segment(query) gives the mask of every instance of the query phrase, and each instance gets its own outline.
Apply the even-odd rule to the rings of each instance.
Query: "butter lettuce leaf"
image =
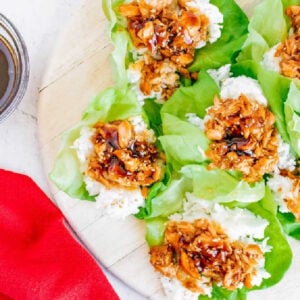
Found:
[[[112,88],[108,88],[100,93],[91,101],[86,109],[83,113],[81,121],[72,128],[63,134],[59,153],[55,160],[53,168],[49,176],[52,182],[61,190],[73,198],[88,200],[94,200],[94,197],[89,196],[88,192],[86,191],[85,184],[83,180],[83,175],[80,169],[80,163],[75,150],[73,147],[74,141],[80,136],[80,132],[83,127],[89,127],[100,121],[104,122],[108,122],[119,119],[125,119],[137,115],[142,114],[142,109],[137,103],[135,97],[131,91]]]
[[[274,202],[272,194],[268,188],[263,194],[263,198],[259,202],[251,203],[242,203],[238,201],[226,204],[230,207],[239,207],[250,210],[254,214],[267,220],[269,224],[265,231],[265,238],[267,238],[267,243],[271,250],[265,253],[265,270],[270,273],[270,277],[263,280],[260,286],[255,286],[250,290],[243,288],[236,291],[229,291],[216,286],[213,288],[212,297],[202,296],[198,298],[203,300],[208,299],[218,300],[222,299],[246,299],[246,294],[252,290],[258,290],[270,287],[280,281],[291,264],[292,258],[292,254],[291,249],[286,239],[285,235],[276,215],[277,211]],[[195,189],[196,184],[190,184],[190,180],[184,175],[180,178],[178,178],[171,183],[170,188],[167,189],[155,199],[153,199],[153,207],[152,214],[146,219],[147,229],[146,239],[150,246],[162,244],[163,240],[165,227],[169,215],[178,212],[182,211],[182,206],[187,191],[197,195],[199,191]],[[202,184],[195,177],[191,172],[191,175],[198,184]],[[222,183],[226,187],[226,181]],[[181,205],[177,205],[179,201]],[[169,208],[173,205],[173,209]]]
[[[265,236],[269,237],[268,244],[271,248],[271,251],[266,253],[265,257],[266,259],[265,267],[267,271],[271,274],[271,277],[267,279],[264,279],[261,285],[254,289],[261,289],[269,287],[279,282],[283,277],[285,273],[291,265],[292,259],[292,251],[286,239],[285,234],[279,221],[278,222],[276,211],[274,211],[274,201],[273,196],[270,190],[267,187],[266,190],[265,196],[260,202],[256,203],[251,203],[247,208],[255,214],[260,216],[268,220],[269,224],[265,231]]]
[[[299,158],[300,156],[300,101],[299,103],[300,95],[300,89],[296,84],[295,82],[291,82],[290,88],[288,93],[286,102],[284,104],[284,112],[287,125],[287,129],[291,143],[292,147]]]
[[[291,213],[284,213],[278,212],[277,217],[281,224],[286,234],[292,237],[297,240],[300,240],[300,222],[297,222],[294,215]]]
[[[207,296],[199,296],[199,300],[246,300],[247,298],[247,291],[245,288],[239,289],[235,291],[230,291],[225,289],[218,286],[214,286],[213,288],[211,297]]]
[[[236,61],[253,60],[257,62],[261,62],[263,58],[264,53],[287,37],[290,26],[289,20],[285,15],[285,9],[289,6],[299,4],[299,0],[264,0],[255,7],[253,15],[250,20],[249,25],[249,34]]]
[[[260,64],[252,60],[248,60],[239,63],[232,66],[231,70],[235,76],[244,75],[257,79],[268,102],[269,107],[276,117],[276,126],[282,138],[285,142],[290,143],[290,138],[287,127],[287,122],[284,109],[285,102],[287,98],[290,88],[291,80],[275,72],[264,69]]]
[[[247,36],[248,18],[234,0],[211,0],[210,3],[217,6],[223,15],[224,21],[221,36],[217,41],[211,44],[209,43],[203,48],[196,50],[194,61],[189,70],[196,73],[202,69],[215,68],[219,67],[224,64],[233,62],[245,40]],[[120,15],[117,8],[121,4],[125,2],[125,0],[102,0],[102,7],[108,20],[110,23],[109,27],[111,39],[115,47],[112,57],[116,84],[124,84],[127,80],[125,71],[131,58],[129,52],[134,49],[130,37],[126,28],[126,19]]]
[[[120,15],[117,8],[120,4],[124,3],[124,0],[102,0],[102,8],[106,17],[109,22],[108,30],[110,38],[114,46],[114,49],[111,55],[111,59],[112,73],[114,81],[117,87],[124,88],[128,85],[127,70],[129,59],[128,53],[133,47],[129,34],[126,28],[126,21],[124,17]]]
[[[217,68],[229,63],[233,63],[247,37],[248,29],[248,18],[242,10],[236,3],[234,0],[211,0],[210,2],[218,7],[223,15],[224,20],[221,38],[212,44],[207,44],[204,48],[196,50],[195,59],[189,70],[193,72],[203,69]]]
[[[244,74],[258,80],[259,83],[268,101],[268,105],[271,110],[276,116],[276,126],[282,138],[285,142],[290,144],[292,151],[300,158],[300,106],[299,102],[300,96],[300,88],[297,82],[272,71],[267,70],[257,63],[253,61],[244,61],[232,66],[232,70],[235,75],[239,75]]]
[[[192,86],[180,87],[169,99],[163,106],[161,110],[162,114],[166,113],[169,114],[174,115],[183,120],[186,120],[186,113],[196,113],[200,118],[204,117],[206,113],[206,109],[213,104],[214,96],[219,95],[219,88],[213,79],[209,75],[207,72],[202,70],[199,74],[198,79]]]
[[[242,203],[256,202],[262,199],[265,193],[265,187],[264,182],[260,182],[253,184],[249,184],[241,180],[241,175],[237,172],[227,172],[223,170],[208,170],[206,165],[187,165],[182,168],[170,182],[163,191],[151,200],[151,213],[145,218],[166,217],[182,210],[184,200],[186,192],[191,192],[197,197],[206,200],[223,203],[227,203],[235,201]]]
[[[187,165],[182,168],[181,173],[191,181],[193,186],[193,192],[198,198],[224,203],[235,201],[246,203],[259,201],[264,197],[265,191],[265,185],[263,181],[258,182],[254,184],[249,184],[241,179],[241,173],[232,171],[231,172],[218,169],[208,170],[206,165]]]
[[[205,152],[208,148],[209,141],[206,136],[204,132],[187,122],[181,120],[175,116],[168,114],[162,114],[163,125],[163,129],[164,135],[160,136],[159,140],[166,155],[167,161],[171,163],[174,169],[176,170],[180,169],[183,165],[187,164],[196,163],[201,163],[207,160]]]

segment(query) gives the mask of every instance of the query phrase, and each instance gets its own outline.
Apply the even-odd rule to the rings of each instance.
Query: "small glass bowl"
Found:
[[[29,78],[29,61],[27,49],[24,42],[22,37],[19,32],[15,27],[5,16],[0,13],[0,37],[2,44],[4,44],[9,52],[13,62],[13,73],[9,87],[6,92],[0,100],[0,121],[1,121],[8,117],[17,107],[24,95],[28,84]]]

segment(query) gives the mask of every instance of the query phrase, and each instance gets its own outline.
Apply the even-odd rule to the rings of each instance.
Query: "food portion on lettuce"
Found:
[[[148,1],[141,0],[122,3],[118,8],[119,13],[127,19],[127,28],[134,46],[136,59],[129,64],[128,70],[129,80],[135,87],[141,100],[144,98],[156,98],[163,101],[167,100],[179,86],[180,75],[189,78],[195,74],[190,74],[187,68],[193,61],[195,50],[203,47],[208,43],[213,43],[220,38],[223,16],[217,6],[210,4],[208,0],[203,1],[195,0],[178,0],[160,1],[150,0]]]
[[[234,170],[242,172],[244,180],[251,183],[261,180],[268,174],[267,183],[276,196],[278,200],[280,210],[284,212],[292,212],[298,221],[300,216],[299,177],[296,159],[289,144],[285,143],[280,136],[275,126],[275,121],[276,117],[266,106],[266,98],[262,104],[254,100],[260,97],[255,97],[251,101],[247,93],[247,88],[241,85],[240,90],[240,96],[237,98],[224,99],[224,93],[221,86],[221,99],[216,98],[213,107],[209,108],[205,118],[204,129],[207,136],[212,142],[209,149],[206,153],[211,162],[209,168],[218,168],[226,170]],[[222,85],[227,91],[228,81],[236,82],[235,93],[237,90],[237,82],[242,79],[248,88],[255,80],[244,77],[236,77],[225,80]],[[255,92],[254,85],[251,90],[251,94]],[[262,91],[257,90],[262,96]]]
[[[278,145],[279,143],[275,126],[275,116],[263,105],[255,101],[251,101],[246,95],[242,94],[237,98],[215,98],[213,107],[209,108],[207,113],[205,125],[205,132],[207,136],[212,142],[207,152],[207,156],[211,161],[209,168],[219,168],[225,170],[234,170],[242,172],[244,180],[248,182],[254,182],[262,180],[263,175],[273,171],[278,162]]]
[[[123,217],[138,212],[139,207],[144,206],[149,187],[162,179],[164,171],[164,157],[155,144],[156,140],[153,130],[149,129],[142,117],[142,112],[135,103],[134,96],[130,96],[130,92],[124,94],[113,89],[108,89],[95,99],[89,106],[84,114],[81,122],[74,128],[65,134],[65,142],[56,160],[54,168],[50,176],[53,182],[61,189],[71,196],[86,199],[95,198],[97,207],[104,213],[116,217]],[[99,119],[96,114],[100,114]],[[80,194],[81,190],[85,193]]]
[[[299,39],[300,35],[300,25],[299,21],[300,13],[300,5],[299,1],[291,0],[264,0],[261,4],[257,5],[249,24],[249,35],[243,47],[240,55],[238,61],[249,60],[253,60],[260,63],[264,67],[269,70],[276,72],[288,78],[300,78],[300,73],[299,69],[300,61],[299,53],[300,47]]]
[[[110,22],[111,38],[115,46],[112,56],[116,83],[122,85],[129,83],[142,104],[145,98],[154,99],[160,103],[164,103],[183,82],[190,84],[196,80],[199,70],[210,68],[233,62],[247,34],[248,19],[244,13],[233,0],[224,1],[220,0],[171,0],[163,1],[149,0],[127,1],[113,1],[103,0],[103,9]]]
[[[300,49],[300,44],[299,40],[300,36],[300,5],[290,6],[285,10],[285,13],[290,20],[291,26],[289,33],[285,40],[275,45],[268,51],[264,54],[264,58],[261,64],[268,69],[279,73],[287,77],[292,78],[296,78],[300,79],[300,57],[299,53]]]
[[[215,95],[213,105],[206,107],[206,113],[204,118],[198,118],[196,109],[186,114],[187,121],[193,125],[197,126],[200,131],[204,133],[208,140],[206,144],[208,148],[202,148],[202,153],[205,153],[206,159],[210,161],[208,168],[211,169],[217,168],[229,171],[238,171],[242,173],[244,180],[250,183],[261,181],[265,174],[272,174],[279,164],[284,165],[281,161],[289,159],[285,157],[279,157],[280,151],[280,146],[287,147],[289,146],[282,142],[275,126],[276,116],[272,113],[267,105],[268,103],[257,81],[252,78],[244,76],[237,77],[230,77],[217,82],[220,84],[220,96]],[[168,107],[171,107],[172,97],[166,107],[161,111],[164,113],[168,112]],[[164,135],[161,139],[164,147]],[[165,149],[167,157],[169,149]],[[186,101],[192,101],[195,99],[186,99]],[[203,145],[197,144],[199,148]],[[196,88],[196,85],[190,88]],[[163,116],[163,123],[165,119]]]
[[[267,183],[270,188],[274,193],[274,198],[278,203],[279,207],[279,211],[283,213],[291,213],[294,215],[296,222],[300,222],[300,179],[299,175],[287,170],[283,170],[283,171],[275,173],[268,181]]]
[[[212,297],[216,289],[222,289],[228,292],[228,300],[233,293],[240,291],[244,293],[249,290],[265,288],[278,282],[290,265],[291,259],[291,251],[274,216],[257,203],[248,208],[230,208],[214,202],[201,199],[190,193],[186,193],[183,208],[180,212],[169,216],[164,225],[163,241],[159,243],[150,245],[150,262],[161,275],[161,282],[168,299],[198,299],[198,295]],[[281,259],[276,255],[284,255]]]
[[[144,198],[147,194],[147,187],[162,179],[164,159],[155,145],[156,139],[152,130],[147,129],[147,127],[140,115],[126,120],[118,120],[107,123],[99,122],[92,127],[83,127],[78,138],[73,145],[81,164],[81,168],[84,175],[84,180],[87,190],[91,196],[96,196],[97,205],[103,210],[110,209],[113,214],[112,206],[119,207],[128,207],[128,212],[132,214],[137,212],[138,208],[144,205]]]
[[[268,184],[274,193],[280,211],[292,213],[299,220],[300,204],[298,181],[298,160],[293,147],[299,140],[295,131],[294,145],[284,142],[280,132],[277,128],[276,118],[281,118],[277,111],[272,111],[274,105],[268,105],[273,102],[266,98],[260,84],[264,79],[259,77],[260,81],[244,75],[239,75],[230,78],[230,66],[224,66],[217,70],[207,70],[220,89],[214,88],[216,96],[211,93],[208,100],[203,95],[204,88],[201,82],[210,83],[205,72],[200,73],[199,79],[193,86],[180,88],[169,100],[161,110],[162,116],[164,135],[159,138],[166,154],[167,160],[175,170],[180,170],[185,164],[200,164],[207,169],[207,174],[202,176],[212,177],[211,182],[218,182],[218,178],[222,177],[222,172],[231,172],[230,176],[239,180],[248,186],[249,191],[252,184],[253,191],[260,188],[261,184]],[[295,107],[296,96],[300,93],[294,84],[294,87],[288,95],[287,105]],[[209,171],[218,170],[218,175],[209,176]],[[262,193],[253,193],[262,197]],[[176,108],[179,104],[182,110]],[[188,128],[194,126],[194,130]],[[256,197],[256,201],[262,199]],[[205,195],[200,195],[206,199]]]

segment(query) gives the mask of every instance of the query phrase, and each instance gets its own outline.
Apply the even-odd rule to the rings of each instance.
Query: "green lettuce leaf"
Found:
[[[276,116],[276,125],[279,132],[283,140],[288,143],[290,142],[290,138],[287,129],[285,116],[284,111],[284,103],[286,100],[290,85],[290,80],[282,76],[277,73],[267,70],[261,67],[258,74],[258,80],[267,99],[271,110]]]
[[[211,297],[207,296],[199,296],[199,300],[246,300],[247,298],[247,291],[245,288],[239,289],[235,291],[230,291],[220,287],[216,286],[213,287],[213,288]]]
[[[145,99],[143,107],[143,109],[146,115],[147,120],[148,118],[149,125],[155,132],[156,136],[159,136],[163,134],[162,125],[161,115],[160,113],[162,106],[159,104],[153,101],[151,100],[153,99]]]
[[[287,125],[287,132],[288,132],[292,147],[299,158],[300,156],[300,101],[299,103],[300,95],[300,88],[293,82],[292,81],[289,91],[286,102],[284,104],[284,109],[285,117]]]
[[[191,181],[193,186],[193,193],[199,198],[216,202],[226,203],[227,202],[237,201],[245,203],[250,202],[255,202],[260,200],[264,197],[265,191],[265,185],[263,181],[254,184],[250,184],[242,180],[241,179],[241,174],[237,172],[228,172],[220,169],[208,170],[206,166],[200,165],[187,165],[182,168],[181,173]]]
[[[80,136],[80,132],[83,127],[88,127],[100,121],[104,122],[108,122],[119,119],[125,119],[142,113],[141,107],[137,104],[135,96],[128,90],[121,90],[113,88],[108,88],[102,92],[90,102],[87,108],[83,113],[81,121],[62,136],[61,148],[55,161],[54,166],[49,176],[52,181],[58,188],[66,193],[70,196],[75,198],[87,200],[93,200],[95,197],[90,197],[85,187],[83,180],[83,176],[80,170],[80,164],[76,152],[72,146],[75,140]]]
[[[249,184],[241,180],[241,175],[236,172],[228,172],[221,170],[215,170],[209,171],[206,166],[198,165],[186,165],[172,179],[169,184],[164,190],[151,200],[151,213],[146,217],[149,219],[157,217],[166,217],[182,210],[184,198],[186,192],[191,192],[196,196],[202,199],[217,202],[225,203],[235,201],[242,203],[256,202],[262,199],[265,193],[265,186],[263,182],[259,182],[254,184]]]
[[[147,230],[146,233],[146,241],[149,246],[153,246],[162,244],[163,242],[166,223],[168,219],[163,217],[156,217],[158,218],[154,218],[147,220],[146,225]]]
[[[261,62],[263,58],[264,53],[272,47],[282,41],[287,37],[290,26],[289,21],[284,12],[287,7],[293,5],[299,5],[299,0],[264,0],[255,7],[253,15],[249,23],[249,34],[236,61],[253,60],[257,62]]]
[[[115,83],[117,87],[121,88],[125,88],[128,84],[127,72],[128,60],[127,53],[128,55],[128,48],[130,48],[130,43],[131,43],[129,35],[122,27],[118,27],[117,31],[113,31],[111,35],[111,39],[114,45],[114,49],[111,55],[111,64],[112,76]]]
[[[300,222],[297,222],[295,219],[294,215],[290,213],[284,213],[278,212],[278,213],[277,217],[281,224],[286,234],[292,237],[297,240],[300,240]]]
[[[51,180],[58,188],[66,193],[73,198],[89,200],[94,200],[94,197],[89,196],[84,183],[82,174],[80,171],[80,163],[77,156],[75,150],[71,147],[76,139],[79,137],[82,124],[81,124],[74,127],[69,131],[63,135],[61,143],[61,149],[57,157],[56,157],[54,165],[49,177]]]
[[[175,116],[168,114],[162,114],[163,124],[163,129],[164,135],[159,137],[159,140],[166,155],[167,160],[172,166],[176,170],[180,169],[183,165],[187,164],[196,163],[201,163],[208,160],[206,159],[205,152],[208,148],[208,144],[209,142],[204,133],[204,132],[187,122],[181,120]]]
[[[216,68],[224,64],[233,62],[239,51],[247,36],[248,19],[244,12],[239,7],[234,0],[211,0],[210,2],[218,7],[223,15],[224,19],[222,34],[218,41],[212,44],[208,44],[204,47],[202,49],[196,50],[194,62],[190,68],[190,71],[195,72],[201,69]],[[121,4],[125,2],[125,0],[102,0],[102,6],[106,16],[110,23],[110,32],[112,41],[115,46],[115,50],[112,56],[113,60],[114,77],[117,84],[123,84],[127,81],[125,71],[128,64],[129,56],[129,51],[134,49],[126,28],[126,20],[118,12],[117,7]]]
[[[151,204],[151,213],[147,216],[146,220],[152,219],[158,217],[163,217],[165,218],[172,214],[182,210],[183,202],[186,192],[191,192],[193,187],[190,179],[184,176],[180,176],[179,174],[175,173],[172,179],[166,188],[160,193],[152,199]]]
[[[277,73],[265,69],[257,63],[253,61],[245,61],[233,66],[232,70],[236,75],[244,74],[257,79],[268,101],[268,104],[271,110],[276,116],[276,126],[282,138],[285,142],[290,144],[292,150],[299,158],[300,154],[300,107],[299,103],[300,95],[300,89],[296,82]]]
[[[233,64],[231,70],[235,76],[244,75],[257,79],[262,89],[264,94],[267,99],[269,107],[276,117],[276,126],[283,140],[288,143],[290,142],[290,138],[287,127],[285,113],[284,108],[284,104],[287,98],[289,92],[291,80],[275,72],[264,69],[261,65],[254,61],[247,60],[234,65]]]
[[[269,238],[268,245],[272,247],[271,252],[267,252],[265,257],[266,261],[265,267],[267,271],[271,274],[271,277],[267,279],[264,279],[260,287],[254,289],[261,289],[269,287],[277,283],[281,280],[285,273],[288,269],[291,263],[292,259],[292,251],[285,237],[285,235],[279,222],[274,211],[274,200],[271,192],[267,187],[266,191],[265,196],[261,202],[255,203],[250,204],[247,208],[254,213],[268,220],[269,224],[265,231],[265,236]]]
[[[183,120],[186,120],[186,113],[196,113],[200,118],[204,117],[206,113],[206,109],[213,104],[213,100],[215,95],[219,95],[219,88],[213,79],[209,75],[206,71],[200,71],[198,79],[192,86],[184,87],[180,87],[170,98],[163,106],[161,112],[174,115]]]
[[[272,286],[281,280],[291,263],[292,257],[292,253],[281,226],[276,216],[276,206],[271,191],[267,188],[261,201],[247,204],[239,202],[229,203],[229,206],[245,208],[249,210],[256,215],[266,219],[269,223],[265,231],[265,238],[268,238],[267,243],[271,250],[265,254],[265,265],[266,271],[270,273],[270,278],[264,279],[260,286],[252,288],[251,290],[263,289]],[[156,198],[154,198],[152,203],[154,214],[149,217],[146,221],[147,227],[147,241],[150,246],[162,244],[163,240],[165,227],[168,215],[182,211],[182,206],[186,192],[189,191],[193,193],[197,196],[199,191],[195,190],[196,184],[190,185],[188,180],[183,176],[172,183],[169,188]],[[213,287],[212,297],[202,296],[198,299],[211,299],[215,300],[224,299],[234,299],[238,300],[246,299],[246,295],[249,290],[244,288],[233,292],[217,287]],[[190,174],[197,183],[201,184],[193,174]],[[167,205],[163,208],[162,200]],[[223,186],[227,186],[227,182],[223,182]],[[177,205],[179,201],[182,205]],[[215,186],[219,185],[215,182]],[[173,206],[172,210],[169,209]],[[160,207],[154,207],[158,205]]]
[[[234,0],[211,0],[210,2],[218,7],[223,15],[224,20],[221,38],[212,44],[207,44],[204,48],[196,50],[195,59],[189,70],[193,72],[203,69],[217,68],[229,63],[233,63],[247,37],[248,29],[248,18]]]
[[[102,0],[102,8],[106,17],[109,22],[109,30],[110,38],[114,46],[114,49],[111,55],[112,76],[116,85],[120,88],[124,88],[128,85],[127,72],[126,72],[128,64],[129,59],[128,54],[129,50],[133,47],[128,31],[126,29],[126,21],[123,16],[118,13],[118,6],[124,2],[124,0]]]

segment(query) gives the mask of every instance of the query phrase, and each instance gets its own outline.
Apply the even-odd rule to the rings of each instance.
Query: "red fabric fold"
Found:
[[[72,299],[88,299],[115,300],[119,299],[97,263],[94,259],[78,241],[72,235],[61,212],[29,177],[0,169],[0,299],[45,300]]]

